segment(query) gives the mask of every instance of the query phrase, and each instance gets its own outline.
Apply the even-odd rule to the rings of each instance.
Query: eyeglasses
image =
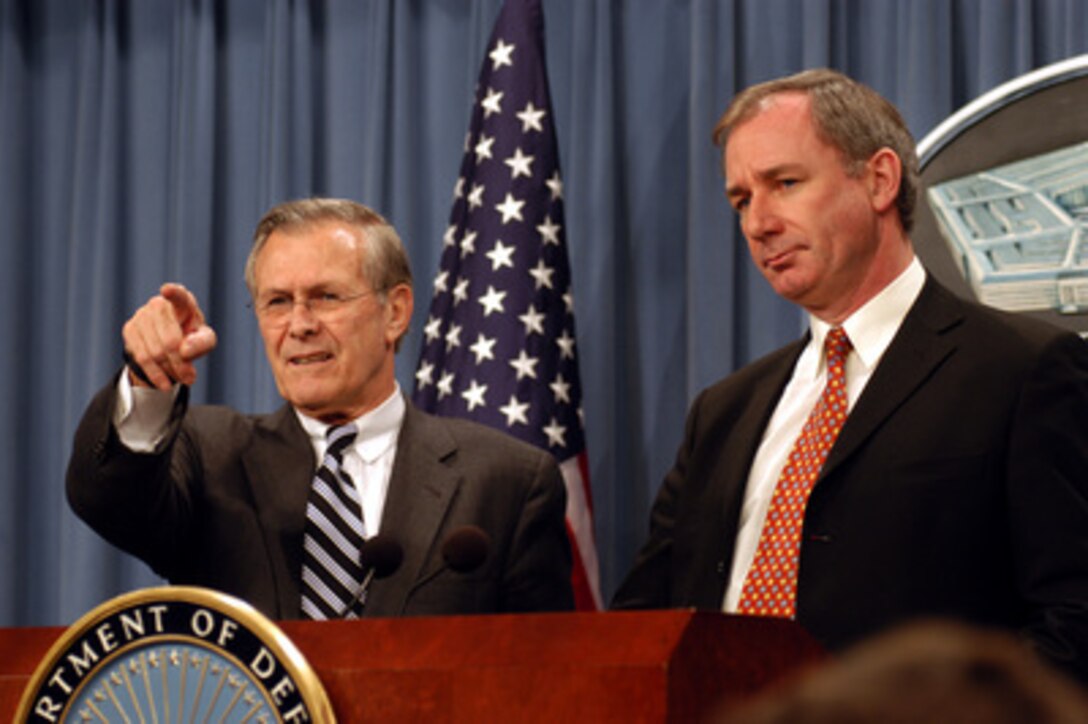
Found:
[[[343,294],[327,291],[320,291],[299,299],[287,294],[273,294],[257,300],[254,305],[256,313],[263,321],[276,324],[285,323],[290,317],[296,305],[301,304],[312,314],[321,319],[329,318],[346,307],[350,303],[377,292],[365,291],[354,294]]]

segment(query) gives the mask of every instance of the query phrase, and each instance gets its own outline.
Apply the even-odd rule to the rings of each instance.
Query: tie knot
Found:
[[[330,426],[326,433],[327,445],[326,454],[332,456],[339,462],[342,458],[343,452],[348,446],[352,444],[357,434],[357,426],[353,423],[343,425]]]
[[[842,364],[852,348],[852,345],[845,331],[840,327],[833,327],[828,333],[825,342],[826,353],[829,364]]]

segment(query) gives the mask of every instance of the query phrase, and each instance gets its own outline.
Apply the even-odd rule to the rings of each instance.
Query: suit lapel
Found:
[[[296,618],[300,612],[300,581],[302,540],[305,525],[307,501],[316,465],[312,447],[291,407],[286,405],[276,412],[257,423],[250,443],[242,453],[242,460],[252,489],[273,574],[279,618]]]
[[[416,582],[442,566],[440,556],[430,554],[438,544],[435,540],[461,479],[460,474],[445,462],[457,451],[456,443],[442,422],[415,409],[409,401],[406,408],[404,423],[400,433],[386,501],[383,512],[380,533],[391,536],[401,544],[404,554],[400,568],[388,579],[374,581],[369,591],[364,616],[399,615],[404,610],[408,596]]]
[[[712,568],[716,561],[732,562],[734,556],[735,542],[752,464],[763,437],[764,432],[791,377],[800,355],[809,341],[807,336],[781,349],[747,371],[751,374],[745,387],[750,391],[737,415],[726,414],[717,421],[708,435],[700,435],[699,446],[714,451],[714,465],[711,469],[692,467],[688,476],[715,483],[706,485],[707,496],[700,518],[705,524],[708,516],[722,516],[710,523],[691,527],[704,531],[706,536],[696,548],[713,558],[704,564]],[[691,598],[697,606],[711,609],[720,607],[728,577],[699,575],[691,581],[692,591]]]
[[[753,378],[761,380],[759,384],[750,385],[751,395],[736,419],[727,421],[720,431],[721,439],[715,446],[725,450],[725,443],[735,436],[735,442],[730,442],[728,452],[719,458],[724,470],[713,475],[713,479],[726,481],[723,491],[726,520],[730,526],[737,526],[744,494],[752,465],[768,424],[796,367],[797,362],[809,339],[807,335],[768,358],[768,367],[754,372]],[[724,536],[731,541],[733,536]]]
[[[873,375],[846,421],[836,443],[830,452],[820,476],[825,477],[847,458],[920,386],[928,381],[942,364],[956,349],[955,341],[945,334],[962,320],[961,303],[929,276],[918,299],[905,318],[898,332],[884,354]]]

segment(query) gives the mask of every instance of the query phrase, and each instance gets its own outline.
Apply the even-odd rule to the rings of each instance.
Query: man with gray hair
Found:
[[[259,222],[244,273],[273,375],[286,404],[272,415],[246,415],[222,406],[188,405],[188,388],[197,378],[193,362],[215,349],[216,337],[193,294],[179,284],[167,283],[123,325],[126,367],[91,403],[77,431],[68,471],[67,493],[73,509],[108,541],[143,560],[172,583],[203,586],[236,595],[275,619],[571,610],[570,554],[565,527],[565,490],[554,457],[497,431],[466,421],[433,417],[415,409],[398,388],[393,359],[412,316],[413,300],[409,262],[397,233],[379,214],[355,202],[333,199],[303,199],[272,207]],[[485,551],[451,566],[441,553],[451,540]],[[393,574],[378,580],[369,575],[379,564]]]

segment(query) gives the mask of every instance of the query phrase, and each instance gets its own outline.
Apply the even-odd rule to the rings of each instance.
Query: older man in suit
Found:
[[[708,388],[693,402],[680,450],[653,507],[650,537],[612,603],[615,608],[690,606],[795,619],[829,647],[838,648],[906,619],[941,615],[1018,631],[1044,655],[1082,677],[1088,677],[1088,346],[1077,335],[958,299],[929,277],[913,253],[910,232],[918,179],[913,141],[896,109],[872,90],[832,71],[816,70],[754,86],[738,96],[719,122],[715,138],[723,147],[727,197],[739,216],[752,258],[777,293],[808,311],[811,333]]]
[[[78,429],[68,473],[68,495],[74,510],[110,542],[139,557],[172,582],[211,587],[243,598],[274,619],[563,610],[572,608],[569,550],[564,523],[565,492],[555,460],[544,452],[472,422],[435,418],[411,407],[394,378],[394,354],[411,318],[413,299],[408,259],[394,229],[375,212],[351,201],[307,198],[273,207],[259,223],[245,274],[274,378],[287,404],[272,415],[246,415],[222,406],[188,406],[188,386],[197,378],[193,362],[213,350],[217,339],[194,296],[181,285],[167,284],[129,319],[122,330],[127,362],[119,377],[93,399]],[[440,550],[453,534],[469,526],[481,529],[492,546],[475,571],[457,571],[446,564]],[[360,553],[378,532],[403,553],[403,560],[389,578],[369,581]]]

